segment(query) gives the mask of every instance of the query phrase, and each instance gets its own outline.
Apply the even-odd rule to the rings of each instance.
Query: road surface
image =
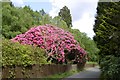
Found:
[[[101,80],[99,79],[100,75],[101,71],[100,71],[99,67],[94,67],[92,68],[88,68],[83,71],[81,71],[81,72],[76,74],[63,79],[61,80]]]

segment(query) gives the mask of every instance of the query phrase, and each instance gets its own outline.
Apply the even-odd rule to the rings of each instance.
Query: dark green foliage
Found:
[[[119,75],[120,77],[120,73],[117,72],[118,71],[120,72],[119,69],[120,71],[120,66],[118,62],[120,61],[120,2],[99,2],[98,5],[97,10],[97,14],[94,27],[94,31],[96,35],[95,37],[94,35],[94,40],[96,41],[97,45],[100,50],[99,55],[100,64],[102,72],[102,77],[107,77],[107,78],[109,77],[113,79],[111,80],[116,80],[116,77],[117,79]]]
[[[94,31],[96,35],[94,38],[94,39],[97,43],[99,49],[100,47],[101,52],[99,53],[103,53],[100,55],[104,54],[102,55],[109,55],[114,54],[112,55],[118,56],[120,55],[119,52],[116,53],[115,51],[118,51],[118,43],[116,43],[114,42],[118,39],[115,40],[115,37],[118,37],[116,36],[120,37],[120,34],[116,34],[120,31],[120,18],[119,18],[120,16],[118,16],[120,13],[120,2],[117,3],[113,2],[109,3],[101,2],[99,4],[98,2],[97,14],[94,27]],[[117,48],[115,48],[116,46]]]
[[[11,42],[10,40],[2,40],[2,64],[3,66],[12,65],[21,65],[26,66],[36,64],[46,64],[49,62],[45,61],[48,59],[44,56],[45,52],[45,51],[39,48],[28,45],[22,45],[18,43]]]
[[[109,56],[105,56],[107,57],[102,58],[100,66],[101,66],[101,70],[102,72],[101,77],[102,75],[103,80],[110,80],[108,79],[113,80],[120,80],[120,63],[119,65],[120,61],[120,57]]]
[[[70,12],[70,11],[67,6],[65,6],[61,9],[60,10],[59,15],[62,19],[63,20],[65,21],[68,27],[72,27],[72,18]]]

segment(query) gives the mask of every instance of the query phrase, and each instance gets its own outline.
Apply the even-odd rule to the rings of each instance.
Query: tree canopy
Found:
[[[70,11],[67,6],[65,6],[61,9],[60,10],[59,15],[61,18],[61,19],[65,21],[68,27],[72,27],[72,18],[70,12]]]
[[[94,37],[95,42],[96,42],[98,47],[100,50],[99,55],[100,65],[102,73],[102,78],[106,79],[104,80],[109,80],[108,78],[112,79],[110,80],[120,79],[120,77],[117,76],[120,76],[120,64],[119,66],[120,58],[120,40],[119,42],[120,38],[120,2],[98,2],[97,13],[97,14],[94,27],[94,31],[96,35]],[[100,1],[102,0],[98,0]]]
[[[28,6],[22,7],[24,8],[18,7],[14,7],[12,3],[10,2],[3,2],[2,5],[2,15],[3,13],[2,18],[2,33],[3,37],[8,38],[9,38],[9,39],[14,37],[18,34],[23,33],[29,29],[31,27],[35,25],[39,25],[43,23],[39,22],[42,20],[42,16],[38,11],[34,11]]]
[[[107,2],[109,3],[103,2],[99,2],[98,5],[97,10],[97,14],[94,27],[94,31],[96,35],[95,37],[94,35],[94,39],[97,43],[98,47],[100,50],[100,54],[101,56],[108,55],[120,56],[119,43],[119,41],[118,41],[120,37],[119,30],[120,32],[120,14],[119,16],[120,12],[120,2],[116,3],[118,2]]]

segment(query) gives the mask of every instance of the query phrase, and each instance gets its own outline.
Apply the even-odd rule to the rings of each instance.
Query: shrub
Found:
[[[24,66],[36,64],[47,64],[46,57],[44,55],[45,51],[42,49],[35,47],[33,47],[29,45],[22,45],[18,43],[15,43],[9,40],[2,40],[2,64],[3,66],[12,65],[24,65]]]
[[[100,63],[102,74],[103,75],[101,75],[104,80],[109,80],[107,79],[111,78],[111,80],[120,80],[120,57],[108,56],[107,56],[101,60],[101,65]]]
[[[49,58],[47,59],[50,60],[54,60],[54,61],[62,63],[66,61],[65,59],[65,55],[67,54],[75,54],[75,55],[76,56],[72,59],[74,60],[78,60],[75,62],[82,62],[82,56],[83,58],[86,54],[85,50],[82,48],[80,46],[74,38],[71,33],[68,32],[63,30],[63,29],[50,25],[43,25],[45,26],[40,26],[34,27],[27,31],[26,33],[18,35],[14,38],[11,40],[14,42],[18,42],[22,44],[27,44],[40,47],[41,48],[45,49],[46,52]],[[77,52],[71,52],[74,51],[72,50],[77,51],[78,54],[76,54],[75,53]],[[78,58],[77,56],[78,55]]]

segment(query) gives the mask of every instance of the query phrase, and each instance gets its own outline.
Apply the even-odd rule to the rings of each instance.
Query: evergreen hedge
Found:
[[[45,52],[44,50],[37,47],[33,47],[29,45],[22,45],[18,43],[11,42],[10,40],[2,40],[2,66],[6,66],[11,65],[11,66],[16,65],[21,65],[26,66],[36,64],[47,64],[48,62],[46,61],[46,57],[44,56]]]

